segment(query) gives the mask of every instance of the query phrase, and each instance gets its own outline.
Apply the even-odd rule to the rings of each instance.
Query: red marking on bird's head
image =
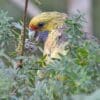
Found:
[[[32,30],[37,30],[38,28],[38,26],[31,24],[29,24],[29,29]]]

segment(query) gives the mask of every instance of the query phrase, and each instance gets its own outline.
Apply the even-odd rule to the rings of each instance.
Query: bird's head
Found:
[[[29,33],[31,36],[33,31],[35,37],[37,37],[40,33],[41,35],[44,34],[45,31],[46,33],[46,34],[60,26],[64,24],[64,19],[68,18],[67,17],[66,14],[57,12],[46,12],[42,13],[32,18],[32,19],[29,24],[29,28],[30,32]],[[29,37],[31,37],[30,35]]]

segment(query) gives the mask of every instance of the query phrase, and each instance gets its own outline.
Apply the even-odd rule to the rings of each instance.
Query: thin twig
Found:
[[[24,54],[24,50],[25,38],[25,34],[26,26],[26,22],[27,10],[28,4],[28,0],[26,0],[25,3],[25,7],[23,19],[23,27],[21,31],[20,41],[19,42],[18,46],[19,50],[18,54],[21,56],[25,55]],[[23,62],[23,60],[21,58],[20,60],[17,64],[17,68],[22,68]]]
[[[25,7],[23,20],[23,27],[21,33],[22,37],[22,41],[23,45],[22,46],[22,50],[21,54],[23,57],[24,52],[24,48],[25,40],[25,34],[26,26],[26,22],[27,10],[28,4],[28,0],[26,0],[25,3]]]

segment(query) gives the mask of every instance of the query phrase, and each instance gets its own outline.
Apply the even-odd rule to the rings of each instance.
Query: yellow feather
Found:
[[[33,24],[33,25],[37,26],[39,22],[45,22],[46,24],[43,28],[42,30],[46,30],[50,31],[58,27],[59,26],[63,25],[64,23],[64,21],[67,17],[67,15],[63,13],[55,12],[45,12],[43,13],[42,13],[32,18],[31,22],[30,20],[29,26]]]

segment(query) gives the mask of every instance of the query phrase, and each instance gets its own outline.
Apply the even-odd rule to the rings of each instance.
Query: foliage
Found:
[[[12,23],[13,19],[12,17],[8,17],[7,13],[8,15],[8,12],[2,12],[4,11],[0,10],[0,49],[2,49],[6,50],[6,53],[9,54],[9,52],[15,51],[14,50],[15,46],[16,48],[17,40],[17,34],[14,33],[16,32],[13,32],[11,21]],[[10,48],[9,46],[10,44]]]
[[[83,98],[83,100],[88,100],[92,98],[95,98],[92,100],[96,100],[98,97],[100,100],[100,96],[98,95],[100,91],[90,94],[99,88],[100,88],[100,84],[99,86],[100,80],[100,46],[97,42],[95,38],[91,39],[85,39],[83,35],[84,34],[81,30],[82,28],[82,24],[83,20],[81,15],[70,17],[65,23],[67,24],[68,28],[65,33],[68,37],[69,45],[65,48],[69,50],[68,54],[64,56],[62,54],[58,54],[61,56],[61,59],[57,59],[53,60],[53,62],[47,65],[46,64],[45,57],[41,56],[37,57],[34,53],[29,52],[25,54],[26,55],[22,57],[18,57],[15,52],[16,46],[15,46],[18,42],[18,32],[14,32],[11,24],[12,18],[6,16],[8,15],[2,11],[0,11],[1,12],[0,17],[0,47],[2,47],[0,50],[0,64],[3,63],[0,67],[0,99],[5,98],[3,99],[18,100],[80,100],[80,98]],[[15,62],[20,59],[23,59],[24,64],[22,69],[16,69],[16,65]],[[11,45],[12,41],[14,41],[15,45]],[[82,93],[83,94],[84,92],[84,95],[78,95]],[[10,53],[7,53],[8,49]],[[89,93],[89,96],[85,95]],[[12,48],[14,49],[10,49],[9,49],[10,48]],[[3,43],[3,48],[2,46]],[[6,46],[8,47],[7,49]],[[6,61],[7,63],[4,62]]]
[[[10,74],[9,70],[5,69],[7,70],[3,69],[0,69],[0,99],[3,98],[1,99],[6,98],[8,98],[9,94],[9,92],[11,89],[12,80],[9,74]]]

